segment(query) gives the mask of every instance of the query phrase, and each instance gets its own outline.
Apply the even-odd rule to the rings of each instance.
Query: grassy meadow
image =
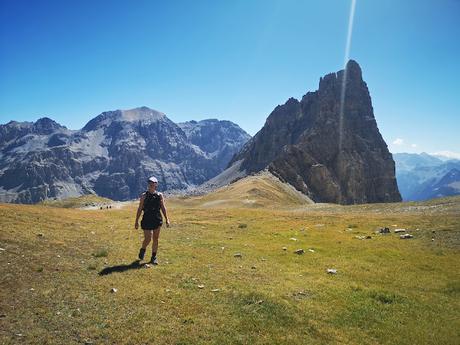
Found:
[[[137,204],[129,204],[119,209],[87,210],[46,205],[22,205],[0,204],[0,263],[1,271],[0,314],[0,344],[458,344],[460,340],[460,197],[453,197],[426,202],[346,206],[300,203],[291,195],[282,203],[282,194],[271,197],[266,187],[253,181],[243,199],[256,201],[239,203],[222,191],[220,196],[166,199],[172,226],[161,230],[158,257],[161,265],[151,267],[136,262],[142,234],[133,227]],[[394,228],[406,228],[414,238],[403,240],[393,232]],[[384,225],[393,230],[389,235],[376,234],[375,229]],[[280,202],[271,207],[270,199],[279,198]],[[327,268],[337,269],[337,274],[327,274]],[[300,256],[293,252],[302,248],[306,252]],[[231,202],[214,202],[220,198]],[[151,247],[145,257],[150,258]]]

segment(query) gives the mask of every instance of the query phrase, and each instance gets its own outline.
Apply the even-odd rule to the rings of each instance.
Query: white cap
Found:
[[[153,176],[149,178],[148,181],[149,182],[158,183],[158,181],[156,177]]]

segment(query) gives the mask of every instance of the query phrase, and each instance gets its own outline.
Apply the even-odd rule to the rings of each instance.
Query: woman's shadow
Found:
[[[144,263],[140,264],[140,260],[136,260],[132,262],[133,263],[113,266],[104,268],[99,273],[100,276],[111,274],[115,272],[124,272],[128,270],[145,268],[144,267],[148,264]]]

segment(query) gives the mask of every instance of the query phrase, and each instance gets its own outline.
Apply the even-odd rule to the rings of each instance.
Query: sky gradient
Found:
[[[45,115],[72,129],[80,129],[92,118],[106,110],[128,109],[144,105],[163,112],[175,122],[213,118],[232,120],[253,136],[263,125],[266,118],[276,105],[282,104],[290,97],[299,98],[308,91],[316,91],[320,76],[341,69],[343,65],[351,0],[310,1],[301,0],[163,1],[48,1],[0,0],[0,124],[13,120],[31,122]],[[360,64],[371,94],[377,123],[382,134],[392,152],[460,152],[460,85],[460,1],[456,0],[357,1],[349,56]]]

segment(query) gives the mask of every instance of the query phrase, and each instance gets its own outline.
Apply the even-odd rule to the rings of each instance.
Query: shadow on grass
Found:
[[[146,264],[145,262],[141,264],[139,260],[136,260],[132,262],[133,263],[113,266],[102,269],[99,273],[100,276],[111,274],[115,272],[124,272],[128,270],[139,269],[144,268]]]

